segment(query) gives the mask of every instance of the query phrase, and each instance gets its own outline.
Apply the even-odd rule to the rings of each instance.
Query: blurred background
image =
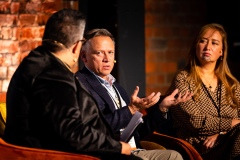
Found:
[[[25,56],[34,48],[41,44],[41,40],[46,22],[49,16],[56,11],[65,8],[79,9],[86,15],[87,21],[86,31],[93,28],[106,28],[114,35],[116,42],[116,58],[117,62],[112,73],[127,91],[130,96],[136,85],[140,86],[140,91],[139,96],[149,95],[152,92],[160,91],[163,95],[168,88],[175,73],[185,65],[187,54],[193,39],[199,30],[201,26],[207,23],[219,23],[223,25],[228,33],[229,53],[228,57],[229,67],[238,80],[240,80],[240,1],[230,0],[226,1],[210,0],[0,0],[0,99],[4,99],[10,79],[17,67]],[[81,68],[82,64],[80,61],[74,69],[75,71]]]

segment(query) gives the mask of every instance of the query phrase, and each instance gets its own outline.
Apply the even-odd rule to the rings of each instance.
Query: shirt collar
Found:
[[[99,81],[99,82],[109,88],[112,87],[113,84],[116,80],[111,74],[107,75],[107,79],[109,80],[106,80],[99,76],[95,74],[95,73],[85,66],[92,74],[96,76],[96,77]]]

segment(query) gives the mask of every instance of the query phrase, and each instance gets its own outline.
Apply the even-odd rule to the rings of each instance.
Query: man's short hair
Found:
[[[57,51],[62,49],[62,47],[68,48],[76,42],[80,40],[81,36],[82,35],[83,35],[86,23],[86,20],[84,16],[80,11],[71,9],[63,9],[61,10],[56,12],[49,18],[45,27],[45,29],[43,37],[43,45],[46,45],[52,52]]]

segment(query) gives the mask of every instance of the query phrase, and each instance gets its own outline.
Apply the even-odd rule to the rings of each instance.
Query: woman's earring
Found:
[[[221,56],[220,58],[221,62],[223,60],[223,56]]]

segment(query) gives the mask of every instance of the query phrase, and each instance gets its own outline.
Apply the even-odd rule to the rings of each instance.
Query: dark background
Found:
[[[102,1],[94,0],[79,0],[79,9],[83,11],[87,17],[87,30],[94,28],[106,28],[114,35],[116,42],[116,57],[117,63],[116,63],[112,73],[115,78],[125,87],[130,95],[131,92],[136,85],[140,85],[140,91],[139,95],[144,95],[145,81],[145,49],[144,45],[145,40],[144,33],[144,0],[100,0]],[[214,22],[222,24],[225,28],[228,34],[229,52],[228,58],[229,66],[232,72],[237,79],[240,80],[240,34],[240,1],[236,0],[221,1],[217,0],[206,0],[207,10],[206,23],[212,23]],[[200,4],[203,1],[199,1]]]

